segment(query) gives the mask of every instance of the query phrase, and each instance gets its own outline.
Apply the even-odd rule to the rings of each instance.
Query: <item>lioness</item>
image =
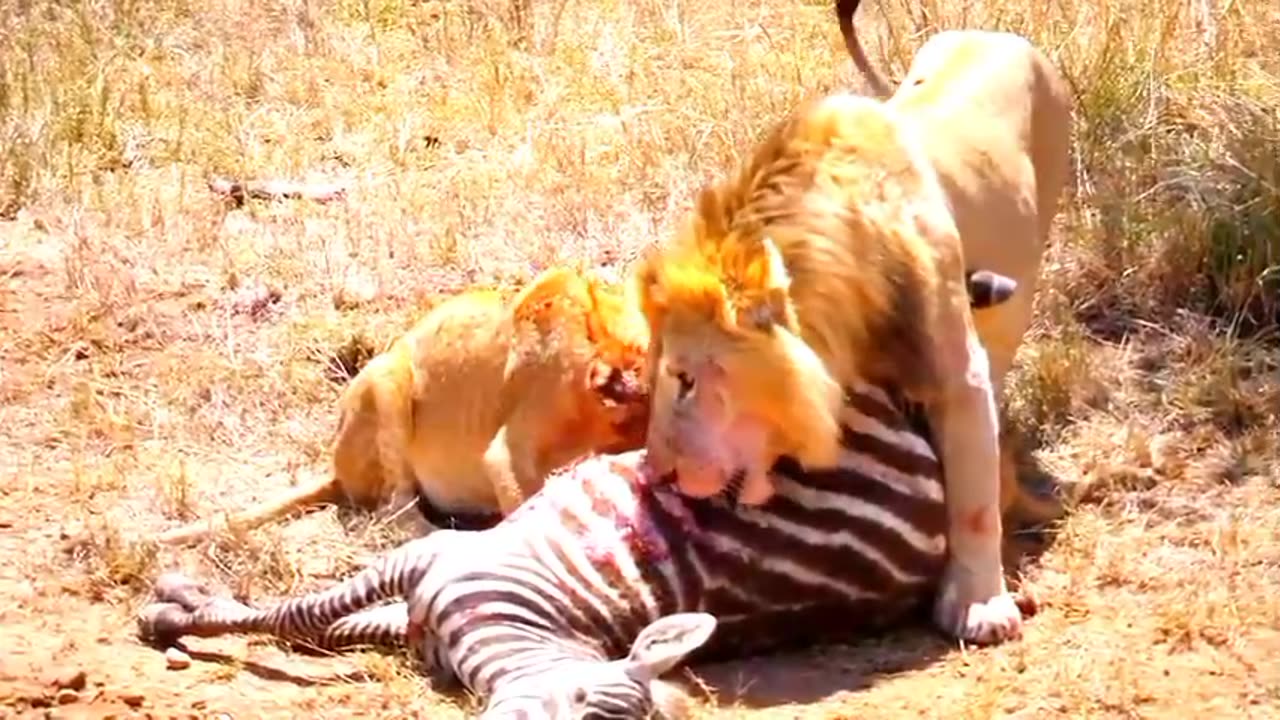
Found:
[[[903,123],[910,126],[941,183],[960,234],[966,265],[992,270],[1015,280],[1020,291],[1009,301],[973,314],[978,333],[989,355],[993,385],[999,393],[1030,322],[1041,260],[1069,171],[1069,151],[1072,102],[1068,86],[1050,61],[1023,37],[1011,33],[966,30],[941,32],[931,37],[916,54],[905,78],[891,96],[888,83],[867,59],[855,34],[852,17],[861,0],[836,0],[836,11],[847,49],[877,95],[895,109]]]
[[[559,268],[543,271],[508,304],[496,290],[467,291],[438,305],[387,350],[371,360],[348,385],[339,400],[340,418],[332,446],[332,477],[231,516],[228,523],[247,528],[309,505],[343,501],[370,509],[385,504],[399,505],[418,494],[430,521],[453,515],[508,514],[540,488],[548,472],[592,451],[617,452],[641,447],[647,422],[648,396],[644,367],[648,331],[634,299],[574,270]],[[159,542],[186,543],[207,536],[213,530],[208,522],[199,522],[160,534]]]
[[[973,321],[988,358],[991,381],[997,402],[1002,402],[1004,381],[1030,323],[1041,260],[1068,175],[1072,101],[1068,86],[1051,62],[1026,39],[1011,33],[968,30],[939,32],[917,51],[905,77],[891,96],[889,85],[867,59],[854,31],[853,17],[860,0],[836,0],[836,15],[848,52],[875,94],[896,110],[901,123],[912,130],[942,186],[958,229],[966,265],[990,269],[1015,280],[1019,290],[1008,302],[973,312]],[[1001,438],[1001,461],[1007,466],[1001,487],[1001,508],[1017,508],[1028,521],[1040,522],[1061,516],[1061,505],[1023,492],[1011,464],[1018,437],[1007,428]],[[980,536],[971,551],[968,542],[952,544],[958,560],[974,566],[976,574],[991,576],[999,569],[994,540]],[[973,495],[967,484],[957,484],[954,509],[978,503],[989,494]],[[939,604],[939,621],[946,625],[954,615],[943,610],[961,607],[965,600],[945,598]]]

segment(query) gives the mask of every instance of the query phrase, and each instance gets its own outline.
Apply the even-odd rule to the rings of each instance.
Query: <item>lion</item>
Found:
[[[898,388],[925,407],[946,470],[950,558],[934,608],[934,621],[957,637],[985,645],[1021,635],[1021,611],[1004,586],[996,396],[1028,321],[1039,259],[1065,178],[1067,126],[1071,110],[1060,78],[1026,40],[1002,34],[954,33],[926,44],[900,90],[885,102],[842,93],[808,102],[770,133],[735,176],[704,189],[671,246],[649,254],[635,275],[651,330],[650,367],[653,402],[647,443],[656,472],[674,472],[682,491],[695,496],[713,494],[740,480],[742,502],[764,502],[771,492],[765,471],[782,454],[814,468],[830,464],[838,448],[835,415],[845,380],[858,376]],[[963,266],[1000,271],[1028,289],[1000,306],[1014,311],[986,318],[963,302]],[[858,3],[837,2],[843,27],[846,12]]]
[[[1021,615],[1001,573],[997,416],[986,351],[978,340],[970,311],[961,238],[941,185],[911,130],[899,121],[897,110],[876,100],[845,93],[808,101],[772,130],[733,176],[704,188],[671,244],[648,253],[635,275],[650,328],[651,417],[646,445],[654,472],[674,475],[681,492],[694,497],[712,496],[741,481],[740,502],[759,505],[773,494],[767,472],[782,455],[810,469],[835,465],[840,445],[839,409],[846,384],[858,378],[895,389],[923,407],[940,449],[948,492],[950,557],[935,613],[943,627],[971,642],[992,643],[1021,632]]]
[[[1072,102],[1068,86],[1050,62],[1023,37],[1006,32],[945,31],[932,36],[918,51],[896,92],[868,60],[854,30],[853,16],[861,0],[836,0],[836,14],[847,51],[874,94],[897,110],[903,123],[911,127],[941,183],[960,234],[966,264],[989,269],[1013,280],[1021,290],[1008,302],[972,313],[979,339],[986,350],[997,404],[1002,402],[1004,381],[1030,324],[1042,257],[1068,175]],[[1015,512],[1026,522],[1041,523],[1061,517],[1062,505],[1027,494],[1014,475],[1004,474],[1001,486],[1001,513]],[[1011,472],[1018,438],[1002,426],[1000,450],[1002,464]]]
[[[435,523],[442,517],[509,514],[539,488],[551,471],[591,452],[615,453],[642,447],[647,424],[647,328],[636,298],[572,269],[554,268],[540,273],[507,304],[496,290],[470,290],[440,303],[384,352],[371,359],[344,389],[339,401],[339,421],[332,443],[331,477],[228,517],[230,526],[251,527],[306,507],[341,502],[360,507],[400,506],[417,494],[426,519]],[[212,533],[211,524],[199,522],[160,534],[158,541],[173,544],[195,541]]]

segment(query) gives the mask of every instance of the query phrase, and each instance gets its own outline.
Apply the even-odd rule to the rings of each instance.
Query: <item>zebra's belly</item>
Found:
[[[720,619],[720,627],[699,657],[732,656],[848,638],[895,622],[930,599],[943,573],[946,560],[946,510],[940,497],[929,493],[910,495],[872,479],[843,476],[798,475],[777,477],[778,495],[762,508],[743,507],[723,501],[686,501],[681,504],[691,514],[685,530],[686,548],[703,572],[699,606],[680,609],[709,611]]]

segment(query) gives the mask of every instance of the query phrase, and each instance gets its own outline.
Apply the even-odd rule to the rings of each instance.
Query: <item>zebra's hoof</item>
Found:
[[[182,606],[174,603],[163,602],[149,604],[140,611],[137,617],[138,632],[141,639],[159,644],[170,644],[182,636],[188,613]]]
[[[154,583],[153,591],[157,601],[164,603],[175,603],[189,612],[194,612],[208,603],[212,596],[202,584],[179,573],[169,572],[159,576]]]

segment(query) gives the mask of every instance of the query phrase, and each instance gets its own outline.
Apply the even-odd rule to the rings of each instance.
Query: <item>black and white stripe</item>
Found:
[[[498,526],[479,532],[443,530],[407,543],[338,586],[261,611],[210,594],[190,581],[170,574],[157,581],[158,602],[146,608],[139,622],[144,635],[163,640],[239,632],[298,638],[329,647],[414,640],[425,658],[488,701],[483,718],[649,718],[659,675],[695,652],[702,658],[734,656],[822,640],[884,624],[916,608],[930,596],[944,567],[946,517],[939,463],[923,432],[898,409],[901,405],[873,387],[850,390],[843,420],[844,452],[837,468],[807,473],[784,461],[775,469],[776,496],[762,507],[740,507],[727,498],[696,500],[679,495],[673,484],[647,475],[642,452],[590,457],[552,476],[544,489]],[[379,608],[374,604],[393,597],[405,600]]]

